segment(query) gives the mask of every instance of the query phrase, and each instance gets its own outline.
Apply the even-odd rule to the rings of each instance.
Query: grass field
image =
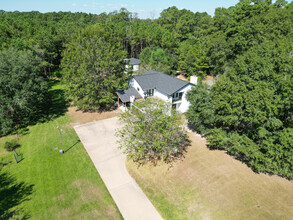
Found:
[[[225,219],[253,219],[257,220],[264,219],[278,219],[287,220],[292,219],[293,215],[293,182],[276,176],[271,176],[263,174],[256,174],[244,164],[228,155],[222,151],[212,151],[207,148],[205,140],[194,133],[190,133],[190,137],[192,144],[189,148],[183,160],[175,163],[172,167],[165,164],[159,164],[156,168],[150,165],[139,167],[131,161],[127,162],[127,169],[161,214],[163,218],[168,219]]]
[[[71,125],[72,121],[70,117],[66,112],[66,102],[64,101],[63,86],[57,83],[55,84],[50,92],[55,97],[52,112],[47,121],[33,126],[29,127],[29,132],[20,139],[21,148],[17,149],[17,153],[23,155],[23,159],[20,163],[16,164],[13,157],[13,153],[6,153],[1,146],[0,154],[0,161],[7,163],[2,169],[0,173],[0,217],[6,218],[10,216],[15,216],[34,219],[121,219],[122,217],[99,175]],[[65,154],[60,155],[58,150],[62,148],[60,136],[56,126],[61,127],[64,131],[63,135]],[[8,137],[4,137],[0,139],[0,145],[2,145]]]

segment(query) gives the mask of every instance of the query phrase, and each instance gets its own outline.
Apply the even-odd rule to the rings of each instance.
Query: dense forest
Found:
[[[7,12],[0,9],[0,136],[8,134],[39,119],[48,102],[48,81],[52,78],[61,78],[68,88],[68,96],[81,110],[103,110],[111,108],[115,102],[115,90],[126,86],[126,82],[130,74],[124,72],[123,58],[134,57],[141,59],[143,69],[155,69],[172,75],[179,71],[183,72],[186,76],[197,75],[202,79],[207,75],[216,76],[217,82],[211,88],[201,83],[188,95],[192,106],[187,114],[188,119],[198,132],[207,136],[211,148],[223,149],[245,162],[255,170],[281,175],[289,178],[293,178],[293,121],[292,117],[293,103],[293,4],[283,0],[272,1],[268,0],[242,0],[237,4],[229,8],[217,8],[213,17],[207,14],[171,7],[162,11],[158,19],[139,19],[136,13],[131,13],[125,8],[109,13],[94,14],[62,12],[42,13],[36,11],[28,12]]]

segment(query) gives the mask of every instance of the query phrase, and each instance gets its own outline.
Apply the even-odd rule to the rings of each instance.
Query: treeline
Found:
[[[158,20],[144,19],[138,19],[136,14],[130,12],[123,8],[118,12],[104,13],[97,15],[93,14],[65,12],[41,13],[35,11],[31,12],[10,12],[0,11],[0,29],[1,33],[0,40],[0,50],[11,47],[22,50],[31,50],[44,60],[44,76],[52,76],[55,71],[58,70],[62,57],[61,55],[65,48],[65,44],[70,41],[72,34],[90,25],[101,24],[113,29],[117,39],[121,44],[126,52],[128,57],[134,57],[139,58],[140,53],[146,48],[151,49],[155,52],[159,49],[164,51],[159,56],[145,64],[152,67],[155,65],[162,65],[170,74],[180,69],[179,62],[184,66],[185,50],[181,49],[181,54],[179,50],[180,43],[188,39],[193,35],[198,36],[203,34],[203,30],[207,29],[212,19],[207,13],[194,13],[184,9],[179,11],[176,7],[172,7],[163,11],[161,16]],[[183,67],[182,70],[189,72],[187,68]],[[174,60],[170,66],[169,59]],[[186,46],[186,42],[182,47]]]
[[[43,73],[45,77],[49,76],[53,76],[53,74],[59,67],[61,58],[61,54],[64,49],[64,45],[76,30],[97,22],[98,16],[84,13],[56,12],[42,14],[42,13],[36,11],[28,12],[6,12],[2,10],[0,13],[0,49],[13,48],[20,50],[29,50],[38,56],[43,60]]]
[[[161,65],[161,69],[171,74],[178,70],[185,72],[188,76],[195,73],[201,76],[208,75],[217,75],[223,73],[239,54],[241,54],[251,47],[260,43],[265,39],[274,37],[278,34],[287,36],[286,30],[291,29],[287,24],[290,20],[292,4],[282,0],[278,0],[274,4],[267,0],[245,0],[230,8],[216,8],[214,18],[205,13],[193,12],[185,9],[179,10],[175,7],[171,7],[162,11],[161,16],[157,19],[138,19],[137,14],[129,12],[125,8],[110,13],[94,14],[62,12],[43,13],[35,12],[10,12],[0,11],[0,49],[12,47],[23,50],[28,48],[44,60],[44,76],[51,75],[58,70],[66,43],[70,41],[72,34],[90,25],[101,24],[109,27],[114,31],[117,39],[121,44],[129,57],[139,58],[144,49],[147,50],[142,58],[143,64],[151,68]]]

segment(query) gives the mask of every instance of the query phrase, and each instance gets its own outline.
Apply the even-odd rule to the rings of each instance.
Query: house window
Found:
[[[137,87],[137,91],[140,91],[139,87]]]
[[[174,103],[176,104],[172,104],[172,108],[175,110],[179,110],[179,109],[181,105],[181,103]]]
[[[154,94],[154,89],[150,89],[146,91],[146,96],[153,96]]]
[[[181,100],[183,95],[183,92],[179,92],[181,93],[174,93],[172,96],[173,100]]]

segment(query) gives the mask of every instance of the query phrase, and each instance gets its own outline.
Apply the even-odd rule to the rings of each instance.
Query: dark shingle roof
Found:
[[[190,84],[189,82],[179,79],[163,73],[158,72],[154,70],[150,70],[143,75],[134,76],[134,78],[142,88],[143,90],[152,89],[156,89],[168,95],[171,95],[187,85]]]
[[[134,58],[127,58],[123,60],[126,62],[130,61],[129,62],[129,64],[132,65],[138,65],[142,62],[138,59]]]
[[[119,97],[120,98],[122,102],[130,102],[130,96],[135,96],[136,99],[138,99],[142,98],[135,88],[128,88],[130,89],[122,90],[117,90],[116,92]]]

